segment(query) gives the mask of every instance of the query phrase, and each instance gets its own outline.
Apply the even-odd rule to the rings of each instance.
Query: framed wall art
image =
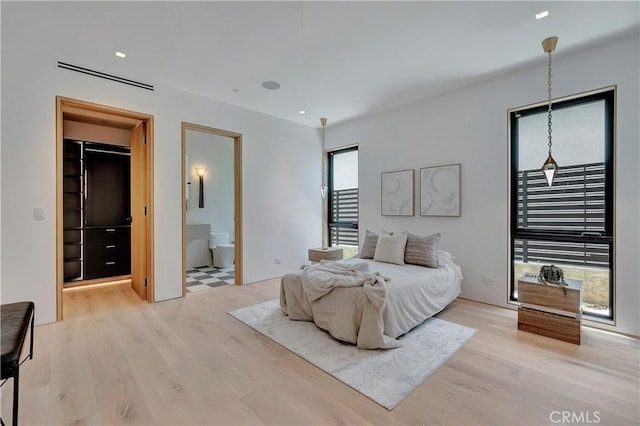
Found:
[[[452,164],[440,166],[423,168],[420,169],[420,216],[460,216],[460,180],[461,164]]]
[[[402,170],[404,171],[384,172],[381,175],[381,214],[384,216],[414,216],[414,170]]]

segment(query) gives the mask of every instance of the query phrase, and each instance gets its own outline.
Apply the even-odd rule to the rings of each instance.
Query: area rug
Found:
[[[311,322],[291,321],[281,313],[278,300],[274,299],[270,301],[229,312],[230,315],[326,372],[390,411],[421,384],[442,365],[474,335],[477,330],[435,318],[431,318],[398,339],[404,344],[400,348],[385,350],[360,350],[354,345],[339,342]]]

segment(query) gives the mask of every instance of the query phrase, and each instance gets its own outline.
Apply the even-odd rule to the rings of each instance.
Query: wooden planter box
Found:
[[[518,329],[573,343],[580,344],[581,336],[580,328],[581,322],[582,287],[582,281],[567,279],[568,287],[549,285],[539,282],[537,276],[532,274],[525,274],[518,281],[518,300],[522,303],[518,311]]]
[[[343,256],[343,252],[342,248],[327,247],[329,248],[316,248],[308,250],[308,260],[312,262],[319,262],[322,260],[342,260]]]

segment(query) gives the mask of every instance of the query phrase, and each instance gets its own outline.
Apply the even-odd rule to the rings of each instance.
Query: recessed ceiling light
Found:
[[[539,20],[548,16],[549,16],[549,11],[547,10],[545,10],[535,14],[536,19]]]
[[[120,52],[121,51],[116,51],[115,54],[117,57],[124,58],[126,57],[126,53]]]
[[[300,109],[299,114],[303,115],[307,113],[306,112],[305,110],[301,110]]]
[[[274,81],[266,81],[262,83],[262,87],[269,90],[276,90],[280,88],[280,84],[278,82]]]

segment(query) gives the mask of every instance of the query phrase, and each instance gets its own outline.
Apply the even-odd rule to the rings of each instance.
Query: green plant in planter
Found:
[[[563,291],[566,296],[566,288],[568,284],[565,280],[563,270],[555,265],[544,265],[540,268],[540,272],[538,277],[540,281],[546,284],[550,284],[557,285],[563,288]]]

